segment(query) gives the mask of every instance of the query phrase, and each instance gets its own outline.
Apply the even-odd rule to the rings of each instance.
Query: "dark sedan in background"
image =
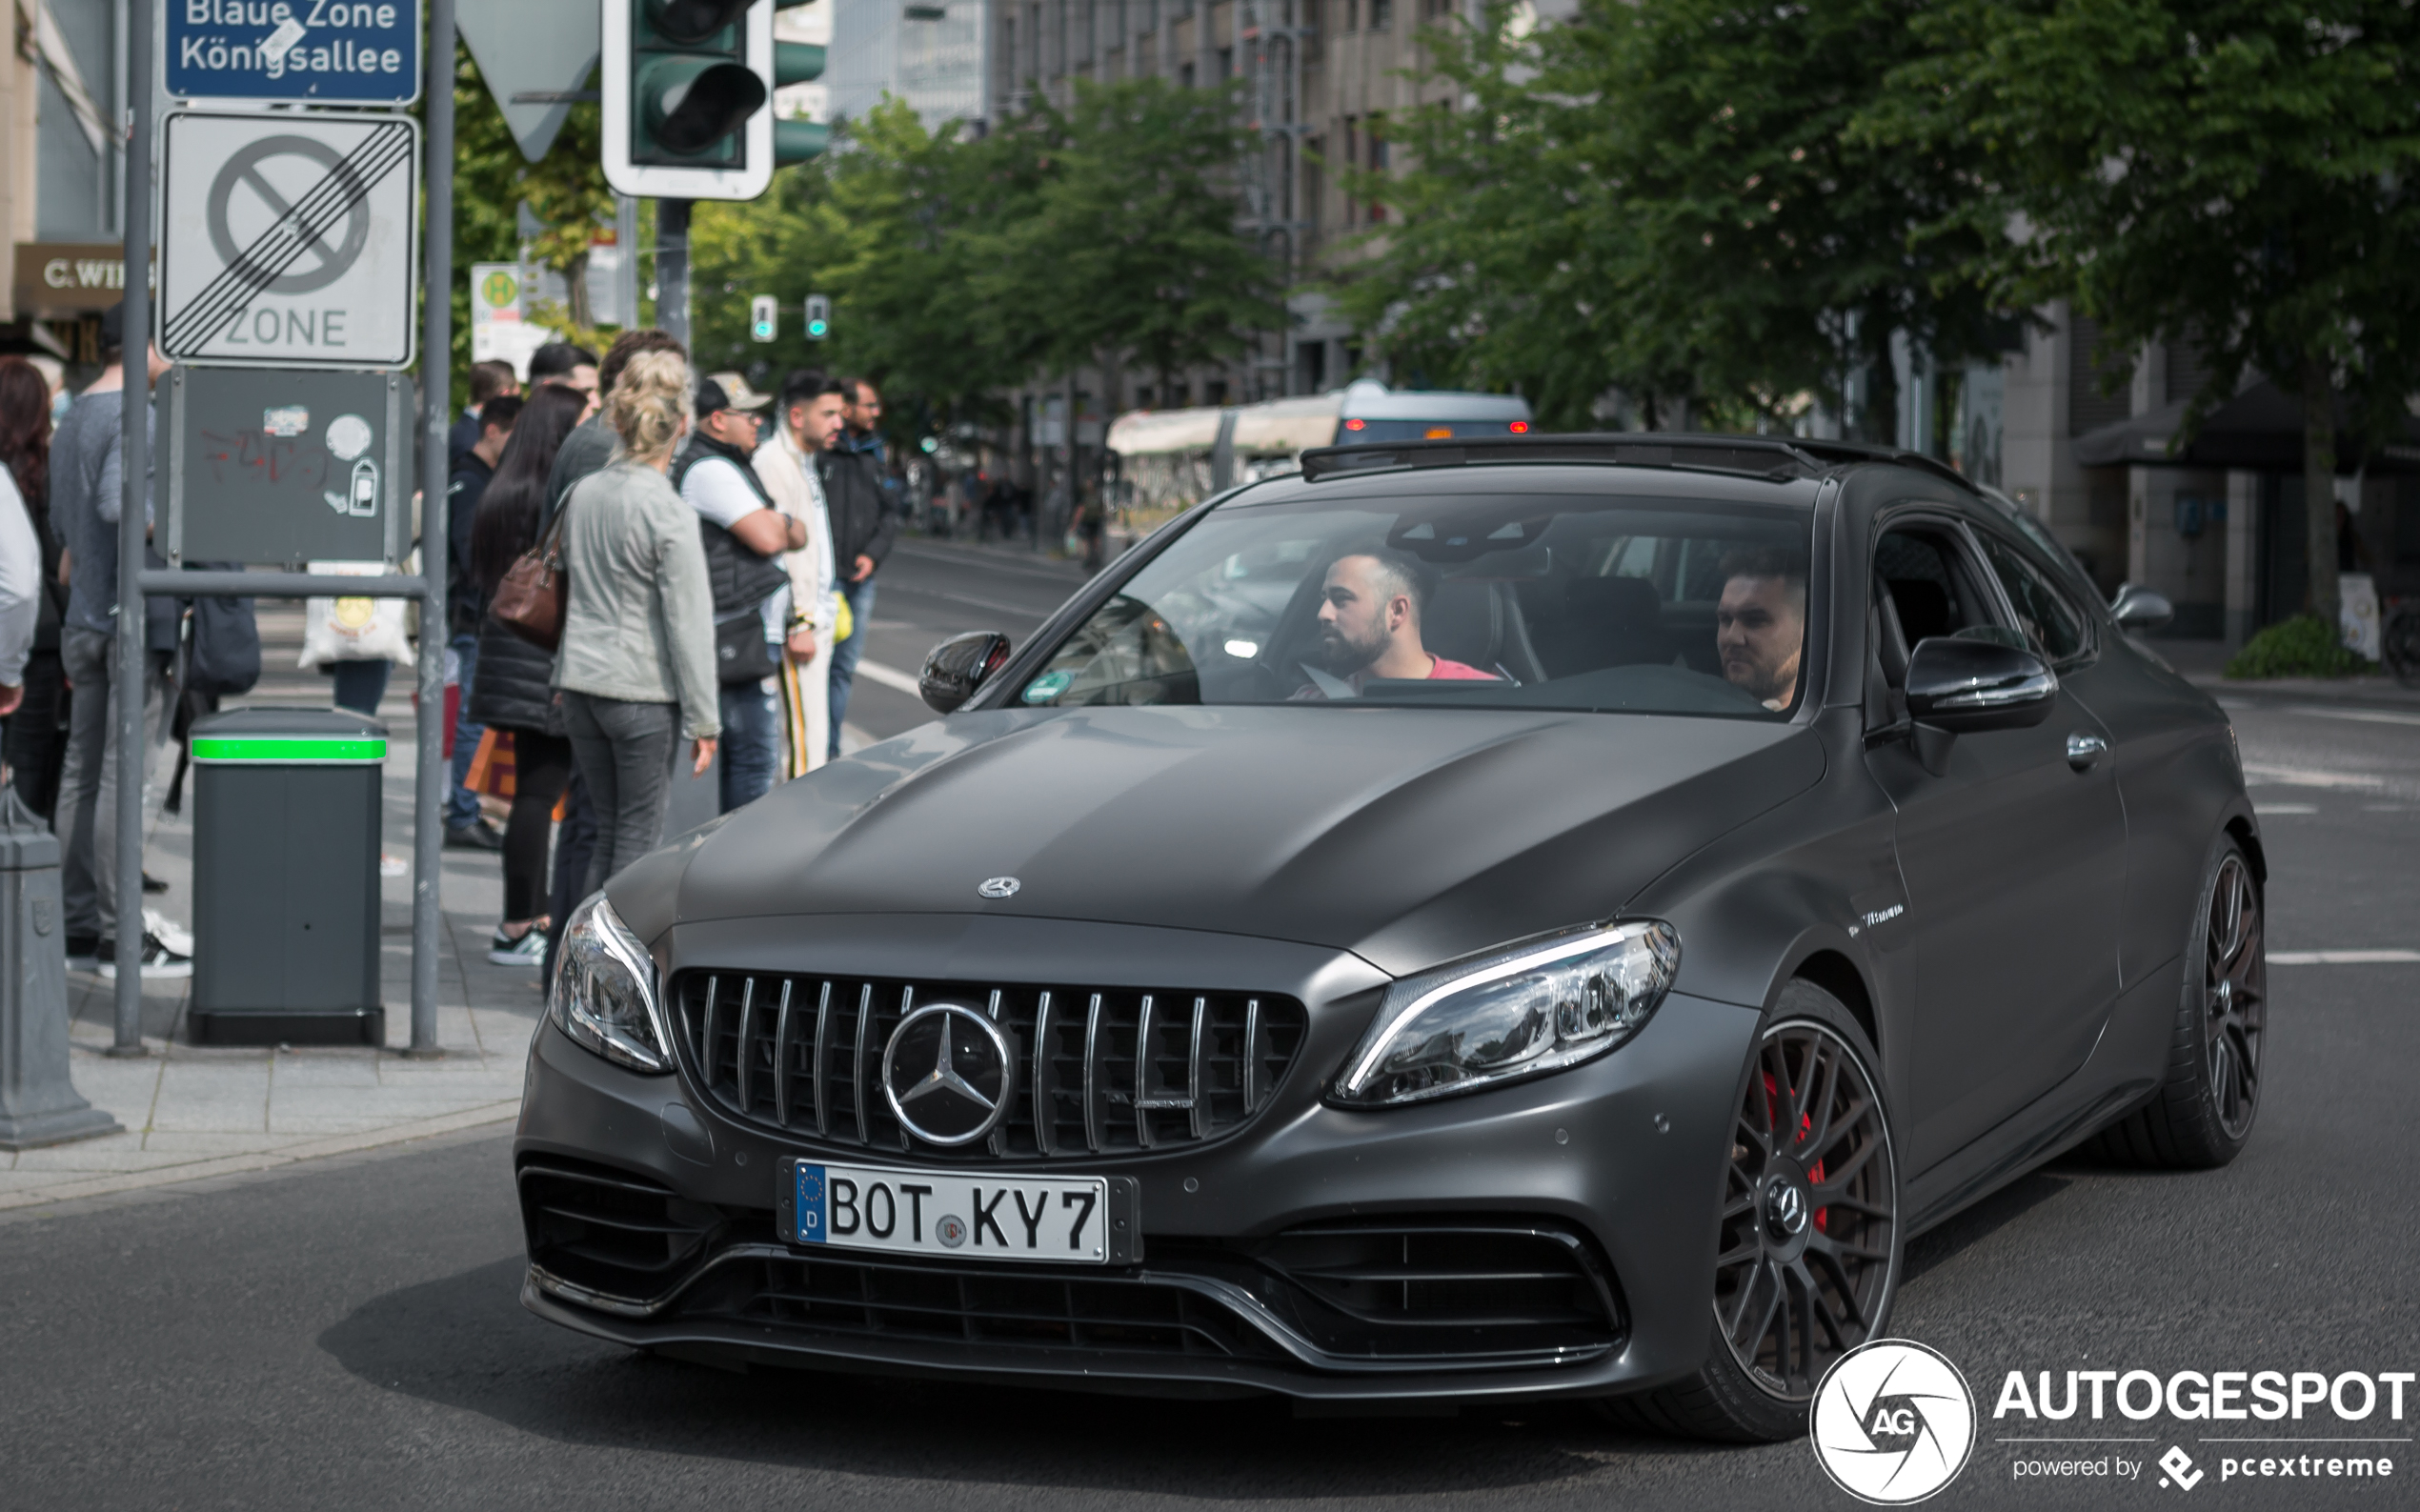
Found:
[[[680,1357],[1187,1395],[1267,1391],[1312,1399],[1595,1398],[1630,1421],[1734,1440],[1795,1434],[1826,1365],[1886,1327],[1906,1239],[2082,1140],[2145,1164],[2219,1166],[2249,1137],[2264,1043],[2261,847],[2228,724],[2217,707],[2124,633],[2164,610],[2139,594],[2109,607],[2039,526],[1925,459],[1833,443],[1661,435],[1467,441],[1336,450],[1191,512],[1086,587],[1022,649],[978,635],[936,649],[923,686],[947,717],[831,765],[632,866],[575,916],[535,1045],[514,1154],[531,1256],[526,1305],[567,1327]]]

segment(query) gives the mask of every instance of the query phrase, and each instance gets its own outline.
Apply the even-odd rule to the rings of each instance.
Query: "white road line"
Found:
[[[2382,778],[2370,776],[2247,762],[2244,769],[2249,779],[2288,785],[2338,789],[2373,790],[2386,786]]]
[[[2408,714],[2375,710],[2306,706],[2295,706],[2291,711],[2297,714],[2367,722],[2420,726],[2420,714]]]
[[[872,661],[859,661],[857,670],[857,675],[882,686],[920,697],[919,678],[905,672]]]
[[[2269,963],[2280,965],[2321,965],[2420,963],[2420,950],[2397,949],[2374,950],[2331,950],[2290,952],[2269,952],[2266,958]]]
[[[2283,803],[2279,804],[2255,804],[2256,814],[2265,816],[2270,816],[2315,815],[2320,811],[2314,804]]]

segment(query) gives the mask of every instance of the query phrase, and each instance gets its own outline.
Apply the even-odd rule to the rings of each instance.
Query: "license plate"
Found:
[[[785,1239],[795,1244],[980,1260],[1096,1264],[1128,1263],[1140,1259],[1137,1180],[1128,1178],[1035,1176],[855,1166],[791,1159],[781,1163],[776,1195],[776,1220]]]

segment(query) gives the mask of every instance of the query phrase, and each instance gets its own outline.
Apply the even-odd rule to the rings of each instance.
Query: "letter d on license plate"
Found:
[[[988,1261],[1097,1264],[1131,1263],[1141,1259],[1138,1183],[1133,1178],[1035,1176],[1012,1173],[911,1170],[820,1163],[793,1159],[776,1164],[776,1223],[788,1243]]]

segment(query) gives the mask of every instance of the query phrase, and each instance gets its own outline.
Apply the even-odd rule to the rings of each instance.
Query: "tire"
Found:
[[[1858,1344],[1885,1336],[1902,1263],[1901,1191],[1888,1107],[1873,1070],[1880,1062],[1865,1034],[1838,999],[1808,981],[1792,979],[1781,992],[1734,1096],[1733,1140],[1720,1193],[1715,1297],[1704,1362],[1693,1377],[1653,1391],[1600,1403],[1606,1417],[1627,1428],[1729,1442],[1777,1441],[1805,1434],[1814,1391],[1830,1363]],[[1798,1132],[1785,1142],[1772,1140],[1790,1102],[1798,1105]]]
[[[2389,617],[2382,634],[2382,653],[2387,665],[2400,685],[2407,687],[2420,686],[2420,610],[2402,608]]]
[[[2156,1168],[2210,1169],[2228,1164],[2244,1149],[2256,1118],[2265,1069],[2266,1013],[2265,909],[2260,884],[2241,845],[2228,836],[2221,839],[2205,870],[2183,961],[2179,999],[2165,1081],[2148,1101],[2096,1137],[2087,1149],[2115,1163]]]

